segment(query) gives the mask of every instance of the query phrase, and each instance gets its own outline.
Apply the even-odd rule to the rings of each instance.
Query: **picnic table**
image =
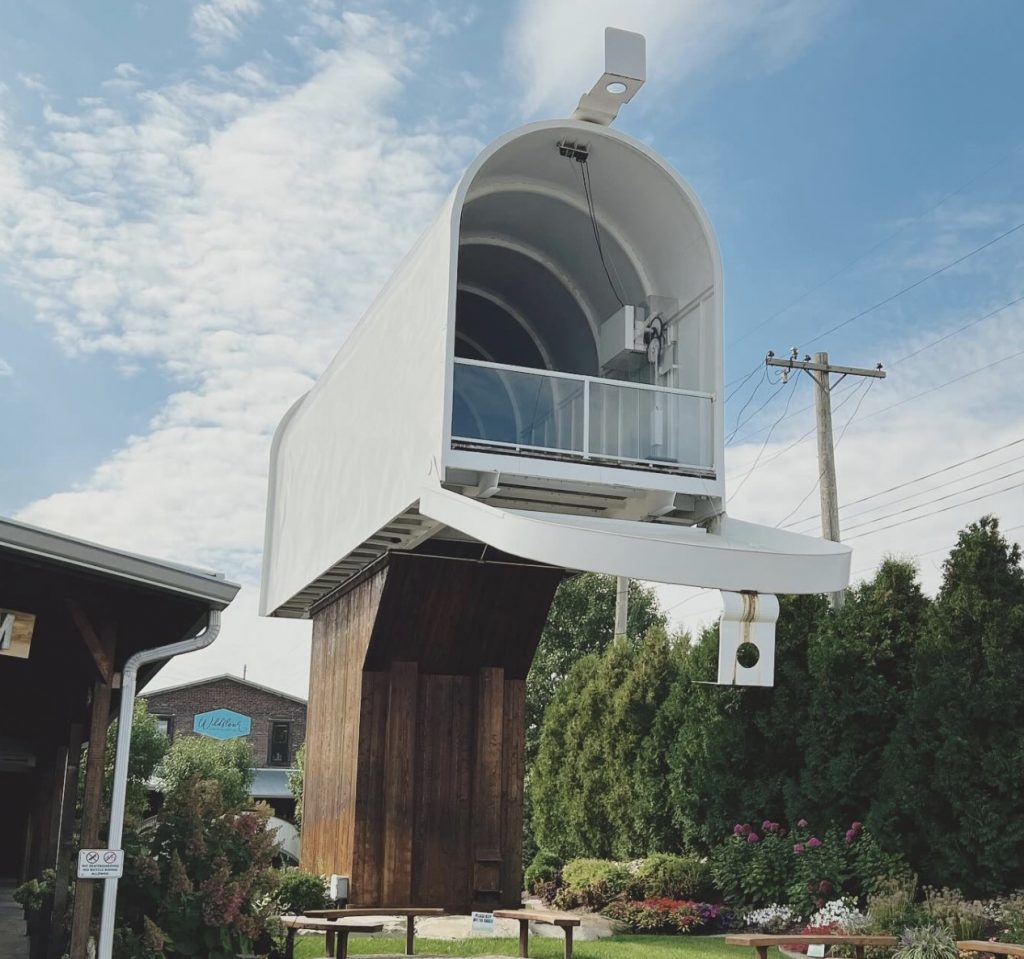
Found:
[[[856,959],[864,959],[865,948],[869,946],[887,948],[895,947],[899,942],[895,937],[878,935],[834,935],[826,933],[815,935],[794,934],[788,935],[735,934],[725,936],[725,944],[755,948],[758,959],[767,959],[769,948],[773,946],[798,945],[831,945],[842,944],[854,946]]]
[[[347,959],[348,936],[353,932],[366,933],[378,933],[382,931],[383,925],[379,923],[364,922],[358,923],[348,923],[304,916],[286,915],[279,920],[287,931],[285,951],[285,959],[294,959],[294,940],[298,930],[319,931],[329,934],[332,938],[327,944],[328,955],[340,959]],[[337,936],[337,951],[334,950],[333,936]]]
[[[529,922],[554,925],[562,929],[565,939],[564,954],[566,959],[572,959],[573,951],[573,929],[581,925],[580,916],[570,913],[536,910],[512,909],[508,910],[495,910],[493,914],[498,918],[514,919],[519,921],[519,957],[528,957],[528,932]]]
[[[347,918],[377,916],[406,916],[406,955],[414,955],[415,918],[419,916],[437,916],[444,915],[444,909],[429,907],[387,907],[351,907],[330,909],[308,910],[303,913],[306,917],[323,919],[332,922]],[[327,932],[329,949],[333,939],[332,932]]]

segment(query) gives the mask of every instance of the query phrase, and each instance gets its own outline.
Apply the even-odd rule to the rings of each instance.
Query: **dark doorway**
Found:
[[[26,832],[28,824],[29,797],[33,781],[32,775],[27,772],[0,772],[0,879],[20,879],[26,847]]]

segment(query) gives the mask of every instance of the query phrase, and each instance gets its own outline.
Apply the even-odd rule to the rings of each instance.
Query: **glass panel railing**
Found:
[[[580,457],[667,466],[707,472],[714,470],[712,399],[711,395],[619,381],[500,365],[481,361],[459,359],[455,360],[452,434],[454,440],[572,455]]]
[[[589,389],[590,408],[588,453],[593,456],[693,467],[709,471],[713,465],[711,397],[658,389],[645,388],[609,380],[592,380]]]
[[[582,380],[502,367],[496,364],[481,364],[457,360],[455,365],[453,419],[453,437],[508,445],[580,453],[584,452],[584,402],[585,384]]]

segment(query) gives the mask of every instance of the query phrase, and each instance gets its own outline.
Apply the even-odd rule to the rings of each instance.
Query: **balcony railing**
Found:
[[[532,452],[584,460],[612,461],[705,474],[714,471],[713,402],[712,394],[465,359],[455,359],[452,439],[461,444],[493,446],[527,454]]]

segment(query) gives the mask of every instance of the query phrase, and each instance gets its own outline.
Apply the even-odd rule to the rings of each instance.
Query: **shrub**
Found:
[[[575,859],[565,864],[562,871],[563,886],[556,895],[555,903],[559,908],[568,909],[583,907],[596,910],[601,909],[622,893],[630,878],[629,870],[624,864],[610,860],[592,859]]]
[[[924,893],[923,910],[930,924],[943,928],[957,940],[975,940],[985,938],[992,923],[989,910],[983,902],[966,900],[959,890],[946,888],[940,889],[926,887]]]
[[[38,878],[33,878],[18,886],[13,893],[14,900],[30,913],[42,910],[54,893],[56,874],[53,869],[47,869],[42,871]]]
[[[893,959],[959,959],[959,951],[953,938],[947,930],[936,926],[919,926],[906,929],[900,937],[899,944],[893,954]]]
[[[652,855],[641,861],[635,873],[636,878],[642,886],[646,898],[658,898],[689,901],[701,901],[711,898],[713,891],[710,866],[706,862],[670,854],[661,853]]]
[[[899,935],[904,929],[917,925],[921,919],[921,911],[916,902],[917,881],[916,877],[895,877],[878,881],[867,897],[868,909],[868,922],[871,932],[878,934]]]
[[[307,910],[327,908],[329,902],[328,898],[329,890],[327,880],[321,875],[300,869],[290,868],[278,872],[278,884],[275,899],[282,912],[290,914],[302,914]]]
[[[1015,943],[1024,943],[1024,894],[1019,894],[996,903],[996,918],[999,929],[997,938],[1001,941]]]
[[[720,918],[721,906],[659,897],[638,901],[616,900],[603,910],[604,915],[624,924],[631,932],[648,933],[665,933],[686,934],[714,925]]]
[[[834,828],[813,832],[802,818],[791,831],[767,819],[759,827],[738,823],[729,838],[713,851],[711,861],[712,875],[726,902],[743,906],[759,906],[769,903],[789,903],[799,915],[808,915],[832,899],[846,895],[860,898],[873,890],[880,876],[903,875],[907,869],[899,856],[885,852],[858,821],[846,829]]]
[[[220,741],[204,737],[181,737],[175,741],[158,767],[157,773],[163,780],[166,794],[170,795],[180,790],[195,778],[220,783],[223,803],[233,807],[250,805],[249,792],[254,775],[253,760],[250,745],[243,739]]]
[[[539,850],[524,873],[524,884],[527,891],[533,892],[537,891],[538,883],[546,884],[552,882],[561,873],[562,863],[560,858],[552,853]]]

